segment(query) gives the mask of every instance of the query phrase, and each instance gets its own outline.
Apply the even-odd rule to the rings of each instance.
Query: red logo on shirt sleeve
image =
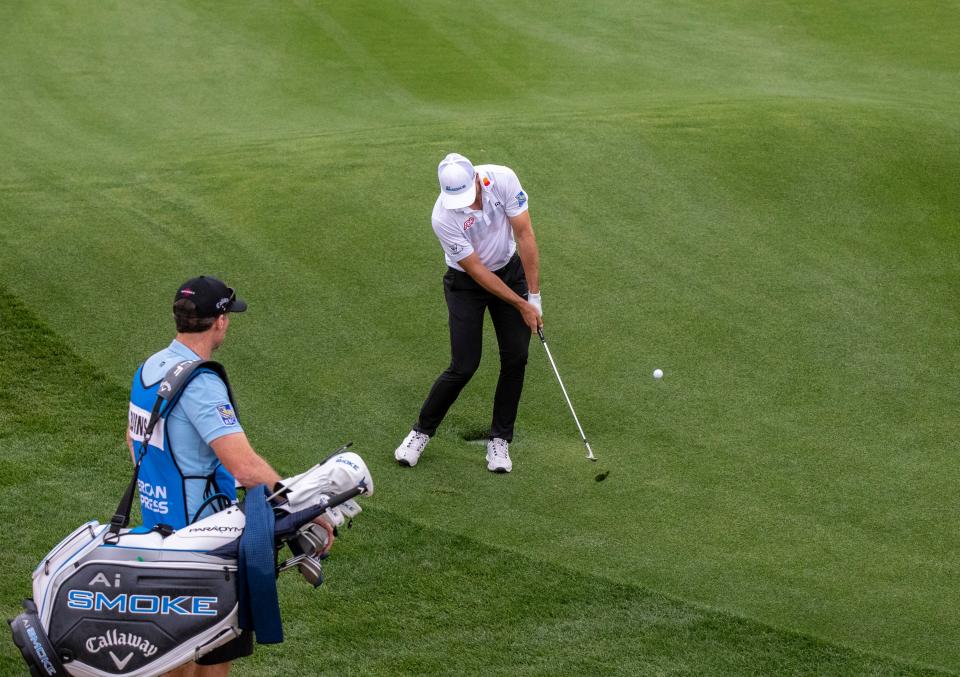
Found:
[[[470,216],[464,223],[463,228],[465,231],[467,230],[475,224],[476,220],[475,216]]]

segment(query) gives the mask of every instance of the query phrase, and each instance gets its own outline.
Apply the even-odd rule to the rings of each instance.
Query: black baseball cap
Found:
[[[195,315],[200,318],[215,317],[230,312],[244,312],[247,308],[246,302],[236,296],[235,290],[217,278],[210,276],[201,276],[189,279],[180,286],[175,297],[174,303],[182,299],[190,299],[196,306]]]

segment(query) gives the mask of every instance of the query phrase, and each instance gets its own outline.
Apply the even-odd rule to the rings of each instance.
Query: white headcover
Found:
[[[321,502],[324,498],[339,494],[359,486],[363,489],[363,494],[372,495],[374,491],[373,481],[365,462],[358,454],[351,452],[343,452],[301,474],[280,481],[289,491],[286,495],[287,503],[280,508],[292,513],[314,506]]]

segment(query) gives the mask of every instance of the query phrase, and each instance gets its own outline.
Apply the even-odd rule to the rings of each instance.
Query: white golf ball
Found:
[[[653,375],[654,379],[658,380],[662,378],[663,376],[663,372],[662,370],[658,368],[653,371]]]

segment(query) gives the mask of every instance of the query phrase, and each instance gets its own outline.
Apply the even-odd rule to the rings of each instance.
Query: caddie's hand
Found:
[[[520,307],[520,312],[525,323],[530,329],[534,333],[543,326],[543,322],[537,307],[525,300]]]
[[[314,523],[322,527],[327,533],[327,541],[325,546],[322,550],[317,552],[318,555],[324,555],[328,553],[335,539],[334,528],[325,515],[321,515],[313,520]]]
[[[543,312],[542,308],[541,293],[532,293],[528,293],[527,301],[536,308],[539,315],[542,317]]]

